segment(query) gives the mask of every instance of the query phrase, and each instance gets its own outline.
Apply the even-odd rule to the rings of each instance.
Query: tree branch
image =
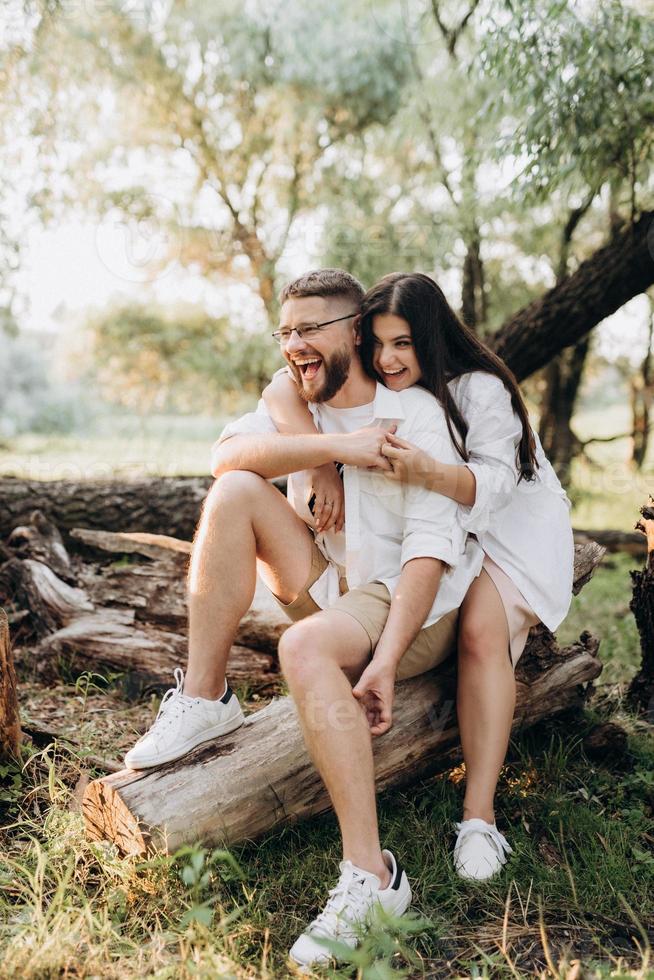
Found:
[[[520,381],[545,365],[564,348],[575,344],[595,326],[622,306],[631,298],[647,290],[654,282],[654,260],[651,252],[654,241],[654,212],[644,212],[637,221],[614,236],[608,244],[599,249],[579,266],[575,272],[510,318],[488,341],[493,350],[504,359]]]

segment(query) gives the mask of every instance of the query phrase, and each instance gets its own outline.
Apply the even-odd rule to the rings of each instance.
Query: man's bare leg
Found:
[[[388,885],[390,876],[382,855],[378,829],[371,736],[364,712],[352,693],[352,682],[358,678],[370,659],[370,640],[362,626],[346,613],[327,610],[313,615],[289,628],[280,641],[279,650],[280,660],[289,688],[297,707],[307,749],[327,788],[339,821],[343,843],[343,858],[380,877],[382,889]]]
[[[189,624],[189,657],[183,692],[189,696],[216,699],[224,692],[226,664],[238,625],[252,603],[256,585],[257,557],[260,572],[273,592],[284,602],[291,602],[305,585],[311,569],[312,537],[306,526],[276,488],[260,477],[250,472],[234,471],[220,477],[209,492],[195,537],[188,578]]]

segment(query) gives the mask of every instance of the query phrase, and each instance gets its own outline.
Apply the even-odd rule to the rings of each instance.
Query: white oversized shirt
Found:
[[[510,395],[500,379],[486,372],[476,371],[461,376],[449,383],[450,391],[469,427],[465,443],[471,459],[466,463],[476,478],[476,498],[473,507],[460,506],[458,520],[467,531],[476,535],[483,550],[512,580],[542,622],[551,630],[556,629],[568,612],[572,594],[574,545],[569,513],[570,503],[535,433],[537,467],[534,481],[520,480],[516,462],[516,450],[522,434],[521,422],[513,410]]]
[[[480,571],[483,554],[477,542],[466,534],[457,519],[458,506],[455,501],[419,486],[391,481],[380,473],[346,465],[343,471],[345,502],[345,532],[330,531],[316,536],[316,543],[331,563],[309,591],[320,608],[326,608],[339,596],[339,578],[345,572],[350,589],[376,580],[383,583],[393,595],[405,562],[420,557],[439,558],[451,568],[443,574],[435,601],[423,625],[430,626],[450,611],[459,607],[470,585]],[[442,408],[436,399],[423,389],[414,387],[401,392],[393,392],[378,383],[373,403],[353,409],[337,409],[325,404],[310,405],[316,426],[320,432],[354,431],[366,424],[397,424],[397,434],[444,462],[461,462],[450,438]],[[261,399],[257,410],[228,425],[221,434],[219,442],[238,434],[262,434],[278,431],[264,403]],[[302,471],[288,476],[288,498],[298,515],[310,526],[314,521],[307,505],[311,490],[308,472]]]

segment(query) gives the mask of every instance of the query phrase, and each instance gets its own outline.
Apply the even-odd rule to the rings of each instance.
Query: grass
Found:
[[[567,640],[589,625],[601,636],[605,670],[596,696],[585,711],[546,722],[520,735],[512,744],[498,793],[498,824],[508,832],[515,851],[504,874],[486,886],[468,886],[453,874],[450,854],[462,796],[461,769],[381,798],[380,818],[383,841],[401,856],[414,887],[413,918],[399,920],[370,938],[350,966],[316,975],[370,978],[407,975],[413,977],[654,977],[649,945],[654,929],[654,732],[624,709],[622,692],[638,661],[638,645],[628,617],[615,618],[628,599],[626,573],[632,562],[619,555],[577,597],[560,638]],[[334,817],[327,815],[229,852],[186,847],[172,857],[157,855],[146,861],[120,858],[111,845],[92,844],[84,838],[79,800],[86,779],[93,775],[84,753],[117,757],[153,715],[155,703],[131,703],[114,687],[106,688],[96,680],[49,689],[29,679],[29,664],[21,664],[24,716],[45,718],[52,727],[80,739],[81,752],[61,742],[42,751],[28,748],[21,767],[4,768],[0,801],[6,812],[0,838],[0,976],[27,978],[79,977],[108,978],[287,977],[286,950],[324,901],[326,886],[336,878],[340,839]],[[586,756],[583,737],[598,721],[616,721],[630,733],[627,748],[599,759]]]
[[[531,976],[565,978],[654,977],[650,944],[654,926],[654,736],[652,727],[628,713],[623,694],[639,660],[638,638],[629,609],[631,557],[610,555],[573,604],[558,639],[569,644],[587,627],[600,637],[604,670],[586,710],[544,722],[514,739],[498,791],[498,824],[508,833],[515,852],[502,876],[485,886],[467,886],[451,870],[452,829],[460,813],[463,772],[459,769],[379,800],[383,843],[397,851],[412,881],[415,913],[368,937],[349,965],[320,975],[378,980],[392,976],[510,978]],[[158,854],[146,860],[120,858],[111,845],[90,843],[84,836],[79,802],[86,780],[96,774],[87,757],[118,758],[153,716],[157,703],[127,701],[119,686],[64,678],[54,686],[35,681],[28,661],[20,663],[22,715],[76,738],[77,747],[60,740],[42,750],[27,744],[20,764],[0,768],[0,977],[45,980],[52,978],[286,978],[286,950],[323,902],[338,873],[339,837],[334,817],[327,815],[229,851],[185,848],[173,856]],[[189,421],[117,427],[87,440],[21,436],[0,458],[0,472],[39,478],[71,478],[86,477],[147,475],[147,466],[162,474],[206,472],[206,451],[222,423]],[[620,443],[592,447],[604,470],[576,463],[573,520],[578,526],[631,528],[652,477],[633,477],[620,459]],[[598,722],[613,721],[628,732],[628,745],[596,757],[584,748],[584,737]],[[255,708],[253,693],[243,689],[240,696]]]

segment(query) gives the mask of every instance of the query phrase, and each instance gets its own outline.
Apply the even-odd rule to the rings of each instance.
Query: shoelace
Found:
[[[192,699],[186,698],[183,694],[184,673],[180,667],[174,669],[174,677],[176,681],[176,687],[168,689],[163,696],[159,708],[156,718],[150,731],[156,726],[160,726],[162,722],[170,724],[176,716],[176,712],[170,710],[177,703],[180,707],[183,698],[185,704],[190,703]]]
[[[329,898],[325,907],[322,911],[313,921],[307,931],[312,934],[329,938],[337,933],[354,935],[353,925],[364,918],[369,908],[372,891],[367,880],[360,877],[351,865],[344,869],[336,886],[328,892]],[[345,918],[342,914],[347,904],[354,914]]]
[[[513,850],[506,839],[496,827],[478,818],[472,818],[472,819],[455,824],[456,828],[459,833],[457,840],[457,844],[462,844],[465,839],[473,833],[481,833],[490,838],[491,842],[495,847],[499,856],[504,860],[504,852],[509,855]]]

